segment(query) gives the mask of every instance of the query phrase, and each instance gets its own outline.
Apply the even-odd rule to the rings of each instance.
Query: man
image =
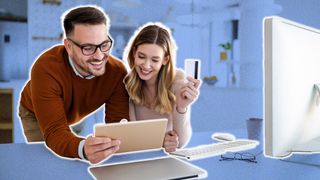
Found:
[[[28,142],[44,141],[49,148],[59,155],[64,157],[88,159],[92,163],[97,163],[104,159],[119,149],[120,141],[107,138],[89,136],[85,139],[72,133],[69,126],[80,121],[84,117],[97,109],[105,103],[105,122],[116,122],[124,118],[128,119],[128,96],[123,83],[123,79],[127,73],[123,63],[119,61],[110,55],[110,50],[112,46],[112,39],[108,36],[109,20],[106,14],[102,10],[97,7],[87,6],[89,7],[78,7],[67,12],[62,20],[65,34],[64,45],[58,45],[46,51],[36,60],[31,70],[31,77],[21,93],[19,112],[25,135]]]

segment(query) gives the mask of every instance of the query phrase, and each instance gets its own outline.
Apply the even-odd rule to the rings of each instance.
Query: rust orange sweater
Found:
[[[31,78],[25,86],[21,94],[20,104],[35,114],[46,143],[48,147],[61,156],[74,158],[78,157],[78,147],[79,143],[83,138],[77,136],[72,133],[69,126],[79,121],[87,115],[94,111],[105,103],[105,122],[115,122],[124,118],[129,119],[128,110],[128,104],[129,98],[123,83],[123,79],[127,72],[122,62],[110,56],[109,56],[104,75],[90,79],[84,79],[76,76],[68,60],[68,54],[63,46],[55,46],[43,53],[35,62],[31,70]]]

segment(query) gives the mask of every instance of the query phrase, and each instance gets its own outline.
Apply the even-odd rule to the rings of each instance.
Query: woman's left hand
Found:
[[[188,105],[189,105],[196,100],[199,94],[200,80],[192,78],[193,77],[187,77],[188,82],[180,89],[177,96],[175,97],[177,98],[176,101],[177,111],[181,113],[186,112],[186,109]]]
[[[163,143],[163,147],[164,147],[166,152],[172,152],[176,151],[176,150],[179,146],[179,138],[177,134],[174,130],[170,131],[165,134],[164,142]]]

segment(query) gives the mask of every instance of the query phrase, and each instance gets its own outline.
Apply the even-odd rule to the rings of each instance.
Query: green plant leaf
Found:
[[[222,43],[217,46],[223,47],[222,48],[225,50],[231,50],[232,47],[230,42],[228,42],[224,44]]]

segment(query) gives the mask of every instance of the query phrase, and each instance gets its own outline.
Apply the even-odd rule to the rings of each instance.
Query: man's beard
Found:
[[[105,72],[105,67],[107,59],[107,56],[105,56],[101,59],[103,60],[95,59],[90,60],[86,63],[93,63],[89,65],[88,66],[88,70],[87,72],[91,75],[96,76],[100,76],[104,74]],[[101,63],[101,66],[99,70],[95,69],[94,65],[92,65],[92,64],[96,63],[95,64],[99,63],[97,64]]]
[[[86,61],[85,62],[80,64],[74,61],[75,66],[76,64],[77,69],[78,69],[82,70],[80,71],[87,74],[82,76],[89,76],[91,75],[96,76],[100,76],[104,74],[105,72],[105,66],[107,62],[106,63],[108,56],[109,55],[105,55],[101,60],[97,59],[90,59]],[[97,70],[94,68],[95,64],[93,63],[99,63],[99,62],[103,63],[102,64],[102,67],[98,70]],[[100,61],[104,61],[105,62],[102,62]],[[78,57],[73,57],[76,58]],[[82,62],[81,60],[80,62]]]

